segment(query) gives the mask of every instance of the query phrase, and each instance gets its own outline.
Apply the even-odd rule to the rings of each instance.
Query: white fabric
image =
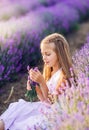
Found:
[[[51,105],[44,102],[38,101],[40,102],[28,102],[22,99],[21,98],[18,102],[12,103],[10,104],[8,108],[0,117],[0,119],[3,119],[5,123],[5,130],[9,129],[12,130],[35,130],[34,126],[36,125],[40,126],[39,125],[43,128],[45,128],[47,125],[47,121],[46,117],[44,113],[52,113],[53,105],[55,104]],[[57,83],[59,79],[61,71],[61,69],[59,70],[54,74],[53,75],[47,83],[48,88],[51,93],[53,94],[55,90],[55,88],[57,85]],[[46,130],[51,130],[48,126]]]

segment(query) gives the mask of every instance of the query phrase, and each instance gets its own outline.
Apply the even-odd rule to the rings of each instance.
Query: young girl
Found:
[[[34,126],[38,124],[39,122],[40,126],[45,119],[44,113],[43,115],[41,111],[44,111],[49,113],[52,112],[52,108],[51,108],[60,93],[61,84],[63,83],[65,84],[67,80],[70,83],[68,79],[71,77],[70,70],[70,69],[72,66],[72,64],[69,50],[69,46],[65,38],[61,35],[57,33],[53,33],[55,34],[52,34],[43,39],[40,46],[43,59],[44,63],[43,76],[39,70],[30,69],[29,73],[30,77],[31,80],[38,83],[39,85],[38,87],[36,84],[36,90],[38,97],[41,100],[37,102],[28,102],[21,99],[17,102],[13,103],[11,103],[8,109],[1,115],[0,120],[1,118],[0,125],[0,130],[8,130],[6,129],[13,130],[29,130],[29,129],[33,130],[35,129]],[[28,79],[27,84],[27,89],[30,89],[30,82]]]

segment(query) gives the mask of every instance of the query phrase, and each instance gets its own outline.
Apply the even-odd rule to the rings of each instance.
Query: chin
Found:
[[[48,63],[45,63],[46,66],[51,67],[53,66]]]
[[[48,67],[53,67],[51,65],[47,64]]]

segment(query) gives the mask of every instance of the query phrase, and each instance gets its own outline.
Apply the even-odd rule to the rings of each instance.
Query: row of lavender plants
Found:
[[[7,20],[13,17],[17,17],[15,18],[22,16],[22,15],[26,15],[27,13],[38,9],[43,6],[44,7],[49,8],[47,7],[53,6],[53,5],[62,3],[73,8],[77,10],[79,14],[83,19],[88,13],[89,5],[87,4],[89,1],[89,0],[82,1],[80,0],[70,1],[72,0],[35,0],[31,1],[27,0],[26,1],[24,0],[17,1],[17,0],[10,1],[12,0],[8,0],[2,3],[1,1],[0,6],[0,20]]]
[[[39,9],[29,12],[24,16],[16,18],[15,17],[6,21],[1,21],[0,24],[0,84],[3,84],[6,80],[8,81],[12,79],[12,77],[13,77],[17,78],[14,75],[20,71],[22,70],[26,70],[26,68],[28,64],[31,65],[39,64],[40,62],[40,57],[39,44],[42,38],[51,33],[56,32],[64,33],[64,32],[68,33],[69,31],[75,27],[77,27],[77,25],[79,22],[81,17],[80,16],[76,8],[74,8],[70,5],[64,4],[65,1],[62,1],[60,0],[60,3],[55,4],[51,6],[40,6]],[[89,7],[88,9],[87,2],[89,0],[85,0],[84,4],[82,1],[82,0],[81,1],[80,6],[81,4],[86,13],[84,14],[87,14]],[[45,1],[50,3],[50,0]],[[57,2],[56,0],[52,0],[56,3]],[[78,4],[77,2],[73,4]],[[78,6],[75,7],[79,8]],[[65,0],[67,1],[69,0]]]
[[[0,11],[1,9],[0,14],[0,20],[7,20],[13,17],[19,17],[23,15],[27,15],[25,14],[31,11],[35,10],[42,6],[48,6],[46,7],[51,6],[57,3],[57,2],[61,2],[57,0],[44,0],[46,1],[42,0],[35,0],[31,1],[27,0],[19,0],[21,1],[16,0],[10,1],[12,0],[8,0],[4,2],[1,2],[0,7],[1,7]]]
[[[67,85],[65,91],[64,90],[63,92],[64,88],[61,89],[62,94],[59,97],[59,99],[57,103],[56,101],[54,106],[53,104],[52,108],[53,112],[51,114],[47,113],[42,110],[41,110],[44,115],[46,118],[42,124],[38,124],[34,126],[35,130],[71,130],[89,130],[89,36],[87,42],[82,48],[80,51],[76,51],[75,55],[73,57],[73,63],[74,69],[77,75],[77,80],[76,78],[77,84],[77,86],[75,83],[73,78],[70,79],[72,85],[71,86],[70,88],[68,84]],[[72,68],[71,70],[71,75],[72,73]],[[29,127],[28,130],[31,130]]]

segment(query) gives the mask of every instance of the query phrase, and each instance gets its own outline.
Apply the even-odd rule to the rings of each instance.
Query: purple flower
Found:
[[[39,84],[35,82],[30,79],[30,76],[28,76],[28,80],[29,80],[32,87],[35,87],[36,85],[40,85]],[[28,72],[30,69],[29,64],[27,67]],[[38,67],[35,67],[34,70],[37,71],[38,69]]]
[[[1,76],[5,68],[1,63],[0,65],[0,74]]]

